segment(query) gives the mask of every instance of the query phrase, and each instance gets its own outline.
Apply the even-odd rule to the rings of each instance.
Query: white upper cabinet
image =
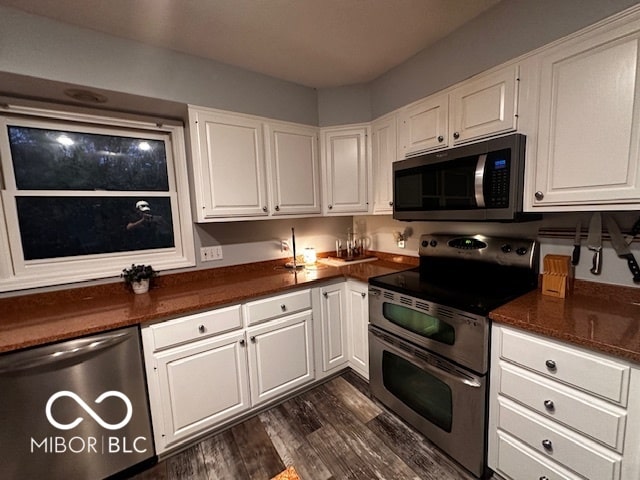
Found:
[[[392,114],[381,118],[373,122],[371,127],[372,143],[373,187],[373,195],[374,199],[373,208],[373,214],[390,214],[393,210],[392,164],[396,159],[396,115]]]
[[[196,216],[198,221],[206,221],[222,217],[238,217],[263,216],[268,214],[263,129],[262,122],[253,118],[190,107],[189,112],[196,204]]]
[[[517,126],[518,82],[519,69],[517,65],[509,65],[494,71],[480,75],[449,89],[426,98],[403,108],[398,111],[398,159],[419,153],[448,147],[490,136],[516,130]]]
[[[511,65],[494,72],[480,76],[462,84],[450,93],[450,135],[454,145],[476,139],[515,130],[517,126],[518,72],[518,65]]]
[[[635,14],[571,38],[541,52],[532,60],[539,70],[539,116],[536,141],[529,145],[525,206],[530,210],[548,210],[634,209],[640,200],[639,123],[640,104],[639,63],[640,16]]]
[[[397,158],[400,159],[415,153],[449,146],[448,123],[449,114],[448,109],[448,94],[436,94],[404,108],[398,112],[398,133]]]
[[[321,213],[320,198],[320,182],[318,156],[318,128],[281,123],[270,122],[265,125],[268,142],[267,151],[271,190],[271,213],[275,215],[296,214],[317,214]]]
[[[366,125],[352,125],[341,127],[321,129],[324,186],[325,192],[323,204],[325,214],[346,214],[365,213],[369,211],[369,191],[370,179],[369,134],[370,126]]]

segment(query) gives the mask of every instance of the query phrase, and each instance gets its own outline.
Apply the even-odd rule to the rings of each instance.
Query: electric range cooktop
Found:
[[[481,236],[423,235],[421,239],[420,254],[420,267],[371,278],[369,284],[435,303],[468,312],[486,316],[490,311],[522,295],[537,288],[537,245],[534,241]]]

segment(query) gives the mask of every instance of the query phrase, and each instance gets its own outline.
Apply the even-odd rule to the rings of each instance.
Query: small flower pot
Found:
[[[132,290],[133,288],[134,293],[138,294],[142,294],[148,292],[149,288],[149,279],[143,279],[137,282],[131,282]]]

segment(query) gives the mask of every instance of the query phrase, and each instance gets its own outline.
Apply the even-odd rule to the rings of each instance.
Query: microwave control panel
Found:
[[[484,194],[485,206],[488,208],[509,208],[510,175],[511,165],[509,148],[503,150],[495,151],[488,153],[485,166]]]

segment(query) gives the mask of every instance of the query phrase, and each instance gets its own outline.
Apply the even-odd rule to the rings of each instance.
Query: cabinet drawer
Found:
[[[616,407],[596,398],[501,361],[498,365],[499,371],[499,392],[519,402],[545,416],[572,428],[622,453],[622,449],[626,422],[626,411],[620,407]]]
[[[152,325],[149,327],[153,333],[154,345],[154,351],[193,340],[197,340],[221,333],[237,329],[242,327],[242,320],[241,316],[240,305],[232,306],[195,314]]]
[[[311,309],[311,297],[310,290],[299,291],[254,301],[245,304],[244,310],[247,326],[253,325],[261,322],[307,309]]]
[[[501,431],[498,431],[498,439],[497,443],[498,447],[497,465],[495,467],[499,473],[516,480],[523,478],[523,472],[526,472],[526,478],[536,479],[561,480],[581,480],[581,478],[542,456],[520,442]]]
[[[506,431],[530,446],[544,457],[552,459],[587,478],[602,480],[619,480],[622,457],[598,445],[584,437],[576,434],[558,424],[555,424],[503,397],[498,398],[498,428]]]
[[[536,372],[563,382],[622,405],[626,407],[630,370],[629,366],[584,351],[505,328],[500,328],[500,356],[504,359],[523,366]]]

